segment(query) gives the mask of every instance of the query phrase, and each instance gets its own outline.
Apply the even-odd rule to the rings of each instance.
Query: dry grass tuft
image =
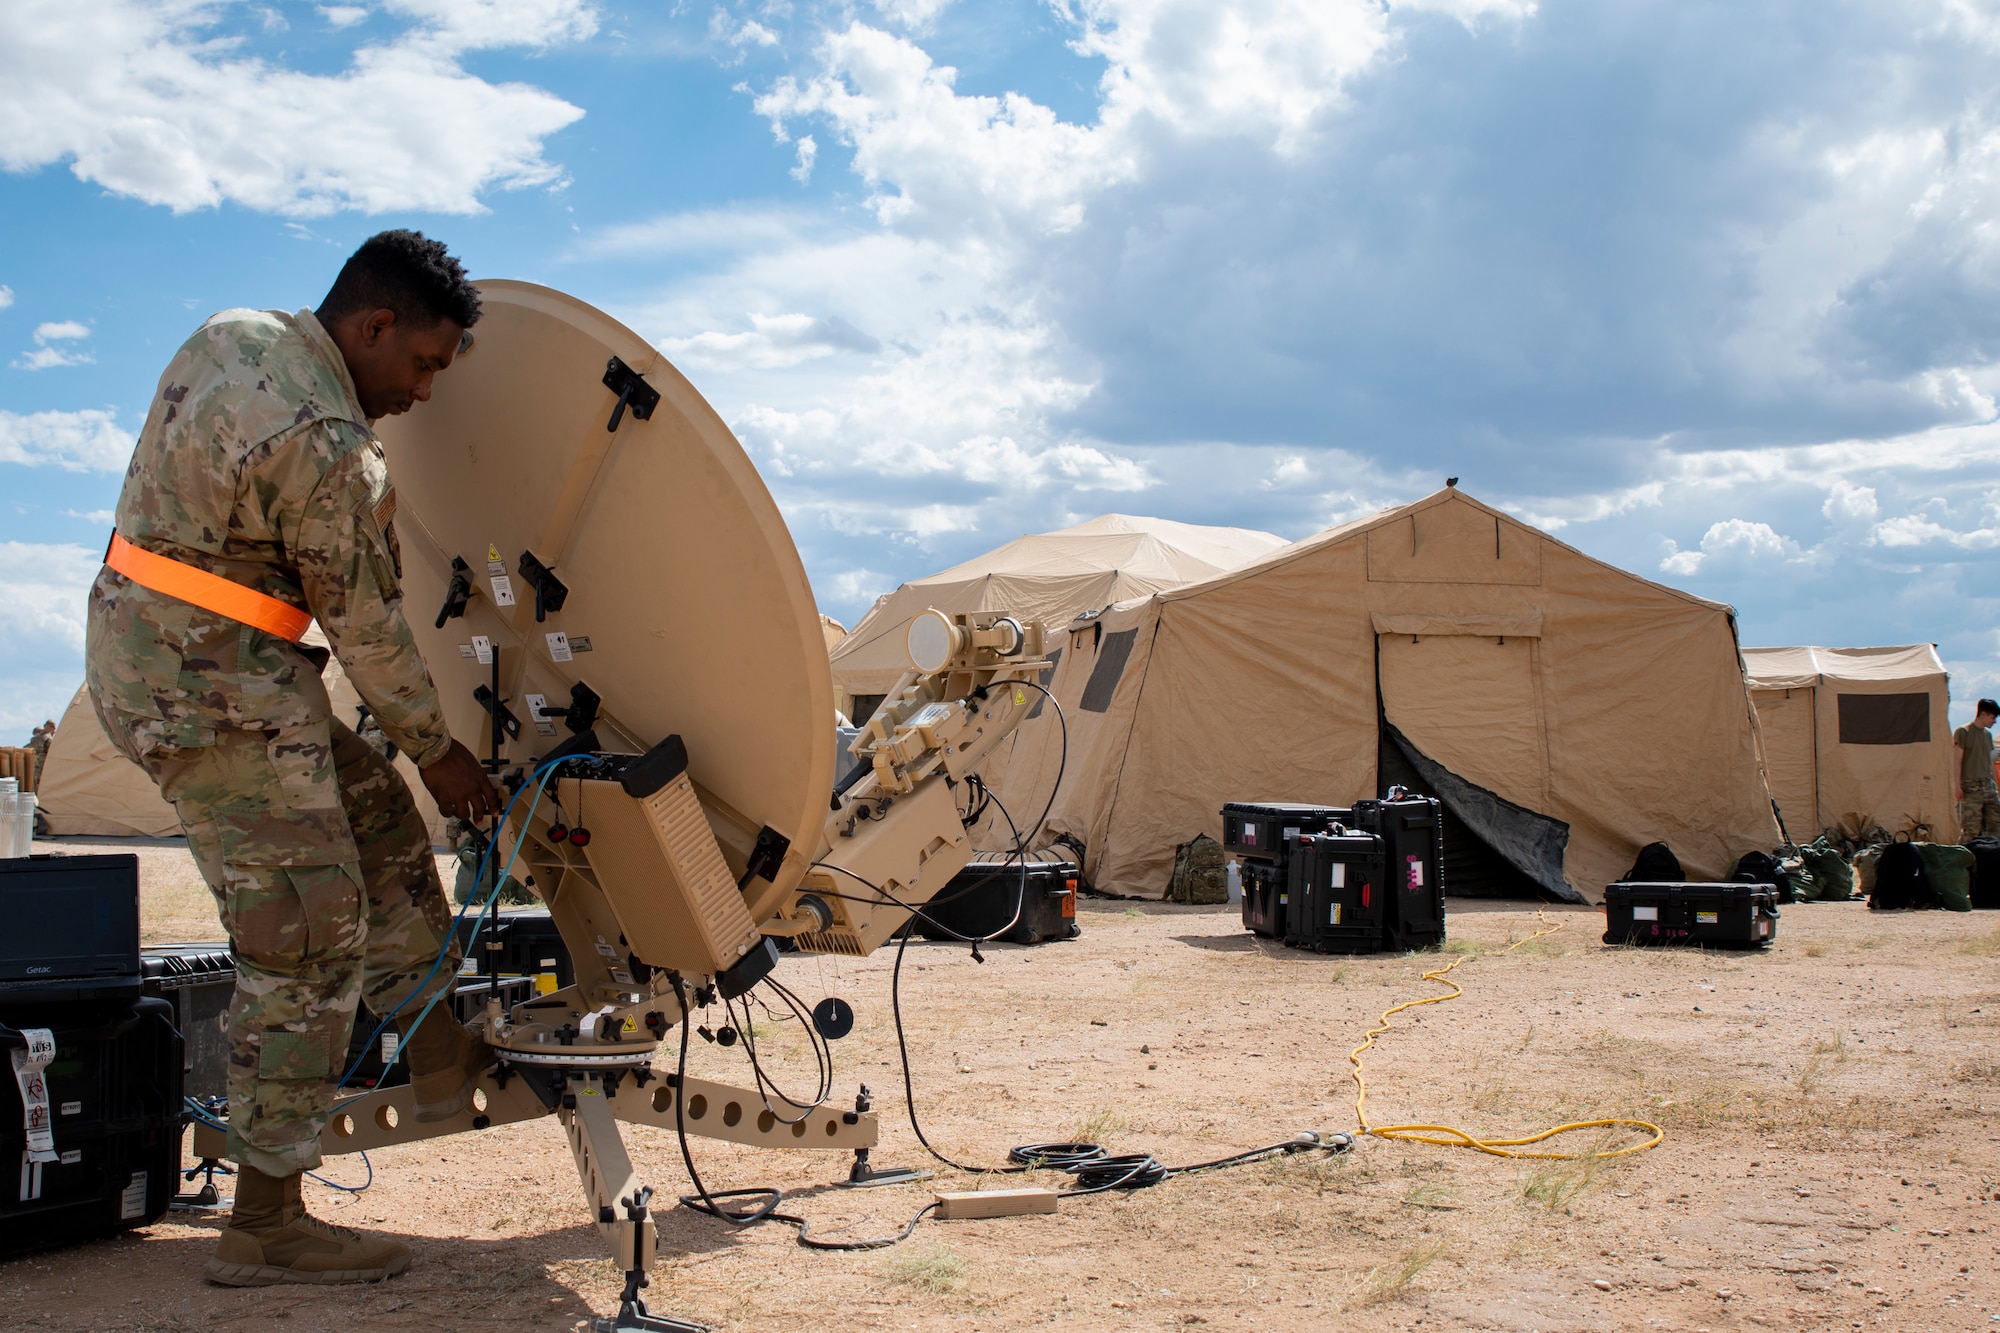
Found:
[[[1807,1060],[1798,1078],[1798,1087],[1802,1097],[1811,1098],[1850,1061],[1850,1056],[1840,1033],[1836,1029],[1830,1040],[1815,1041],[1809,1052]]]
[[[1401,1201],[1406,1206],[1435,1211],[1455,1211],[1461,1206],[1454,1200],[1450,1187],[1443,1182],[1420,1182],[1412,1185]]]
[[[1129,1121],[1113,1106],[1097,1106],[1074,1122],[1070,1137],[1072,1141],[1101,1143],[1120,1132],[1130,1128]]]
[[[1366,1308],[1396,1300],[1405,1295],[1412,1281],[1449,1249],[1449,1238],[1440,1237],[1416,1245],[1405,1251],[1394,1263],[1371,1269],[1363,1278],[1349,1301],[1352,1306]]]
[[[882,1263],[883,1276],[891,1283],[910,1287],[935,1296],[949,1295],[962,1284],[968,1267],[967,1262],[947,1246],[940,1243],[892,1252]]]
[[[1564,1211],[1585,1192],[1600,1181],[1620,1159],[1604,1156],[1627,1142],[1626,1132],[1614,1127],[1604,1130],[1579,1156],[1569,1159],[1536,1161],[1523,1172],[1520,1191],[1525,1202],[1541,1204],[1551,1211]]]
[[[1970,938],[1960,944],[1960,953],[1978,956],[2000,956],[2000,928],[1990,933]]]

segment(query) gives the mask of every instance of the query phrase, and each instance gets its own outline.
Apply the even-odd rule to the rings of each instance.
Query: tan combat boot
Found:
[[[412,1034],[408,1029],[408,1018],[399,1014],[397,1021],[403,1032],[403,1049],[416,1104],[415,1117],[418,1122],[433,1123],[454,1117],[470,1103],[478,1075],[496,1062],[490,1046],[458,1023],[441,1002]]]
[[[236,1198],[229,1225],[221,1234],[215,1254],[205,1266],[207,1279],[220,1285],[246,1287],[287,1283],[332,1284],[382,1281],[408,1268],[411,1248],[395,1240],[361,1233],[314,1219],[306,1213],[301,1196],[299,1174],[276,1178],[242,1165],[236,1179]]]

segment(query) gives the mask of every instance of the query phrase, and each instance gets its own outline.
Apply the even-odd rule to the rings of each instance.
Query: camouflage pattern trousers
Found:
[[[230,1022],[228,1152],[232,1159],[274,1176],[286,1176],[319,1165],[321,1136],[344,1068],[358,999],[383,1016],[403,1002],[407,1016],[455,981],[461,954],[456,943],[432,976],[439,952],[451,938],[451,923],[427,833],[403,780],[383,754],[336,720],[274,731],[217,731],[214,743],[190,748],[156,747],[136,756],[178,813],[196,864],[217,901],[238,971]],[[124,750],[133,732],[112,731],[120,716],[106,709],[106,727]]]
[[[1957,810],[1962,844],[1982,835],[2000,835],[2000,791],[1992,786],[1966,788]]]

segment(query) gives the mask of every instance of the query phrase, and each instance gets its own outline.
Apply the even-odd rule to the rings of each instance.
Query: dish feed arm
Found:
[[[968,862],[973,851],[953,791],[1032,710],[1041,690],[1037,679],[1046,669],[1042,628],[990,613],[951,615],[930,610],[913,622],[910,634],[913,669],[898,682],[849,749],[856,766],[835,798],[818,853],[796,892],[792,908],[764,927],[766,934],[790,934],[801,951],[865,956],[886,942]]]

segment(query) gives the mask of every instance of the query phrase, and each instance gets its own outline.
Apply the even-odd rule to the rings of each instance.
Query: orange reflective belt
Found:
[[[107,566],[146,588],[294,642],[302,640],[312,620],[311,615],[280,600],[182,562],[135,547],[113,531],[104,561]]]

